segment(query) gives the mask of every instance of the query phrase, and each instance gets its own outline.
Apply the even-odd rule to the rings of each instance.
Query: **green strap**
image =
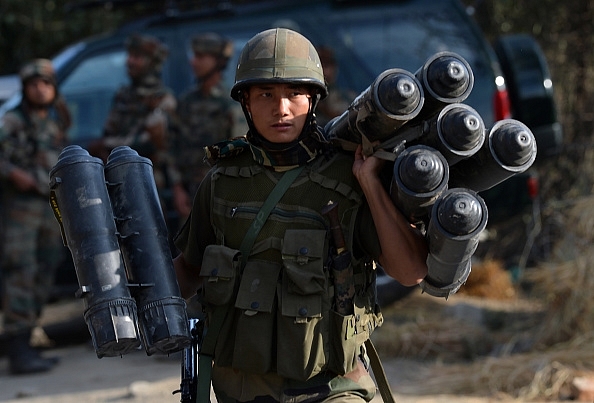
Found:
[[[382,399],[386,403],[395,403],[394,397],[391,389],[385,372],[380,360],[376,349],[371,340],[372,339],[367,339],[365,343],[366,348],[368,356],[369,357],[373,373],[375,377]]]
[[[232,308],[231,303],[230,305],[215,307],[211,318],[213,319],[209,325],[200,351],[197,393],[197,402],[210,402],[210,385],[212,369],[212,361],[217,339],[224,321],[228,313]],[[264,203],[245,235],[240,247],[241,255],[241,268],[245,267],[251,250],[258,234],[265,223],[272,210],[277,204],[293,182],[305,167],[300,166],[285,173],[273,189]]]

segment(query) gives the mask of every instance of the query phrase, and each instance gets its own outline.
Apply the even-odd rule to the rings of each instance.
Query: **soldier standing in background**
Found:
[[[182,193],[176,196],[176,200],[184,201],[178,210],[183,220],[189,214],[193,197],[200,183],[210,168],[203,160],[204,154],[203,147],[231,138],[234,134],[234,104],[222,82],[224,71],[233,52],[233,45],[231,41],[215,33],[202,33],[193,37],[191,42],[192,54],[190,61],[191,66],[197,81],[196,87],[181,96],[177,111],[181,129],[177,134],[173,150],[178,170],[181,176],[182,187],[176,187]]]
[[[177,104],[173,91],[164,85],[161,76],[162,65],[168,55],[168,47],[156,38],[148,35],[133,34],[125,42],[127,53],[126,65],[131,84],[121,87],[114,97],[113,104],[104,126],[103,137],[89,147],[89,152],[105,161],[112,150],[119,146],[128,146],[137,151],[141,156],[149,158],[152,162],[157,187],[166,216],[175,209],[175,202],[172,198],[172,189],[179,181],[169,150],[172,134],[175,129],[173,117]]]
[[[9,361],[9,369],[12,374],[22,374],[49,371],[58,361],[54,358],[44,358],[30,344],[31,332],[40,316],[58,265],[64,261],[65,255],[59,228],[48,202],[49,192],[48,180],[49,174],[66,142],[66,131],[70,124],[70,116],[63,100],[58,95],[54,70],[50,60],[37,59],[24,66],[19,73],[22,83],[22,102],[4,115],[0,124],[0,175],[2,183],[2,195],[3,251],[1,267],[3,290],[2,304]]]

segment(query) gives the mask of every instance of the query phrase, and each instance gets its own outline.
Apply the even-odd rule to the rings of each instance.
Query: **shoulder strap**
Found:
[[[366,339],[365,345],[370,361],[373,373],[377,383],[382,399],[386,403],[395,403],[394,397],[391,389],[385,372],[376,349],[371,340],[372,339]]]
[[[233,307],[230,305],[215,308],[216,315],[212,315],[212,320],[206,333],[204,339],[200,352],[197,393],[197,401],[202,402],[210,402],[210,383],[211,379],[212,363],[216,342],[223,323],[228,313]],[[293,182],[303,170],[303,165],[285,173],[270,193],[247,232],[240,247],[241,255],[241,270],[247,262],[251,249],[258,234],[266,221],[272,210],[277,204]]]
[[[273,208],[275,207],[287,190],[303,169],[303,165],[285,173],[271,192],[253,221],[244,238],[240,247],[241,255],[241,267],[243,268],[247,262],[251,250],[257,236],[264,224]]]

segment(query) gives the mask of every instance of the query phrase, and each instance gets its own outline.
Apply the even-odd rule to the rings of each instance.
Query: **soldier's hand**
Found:
[[[363,153],[363,148],[360,144],[355,151],[355,160],[353,164],[352,171],[355,176],[360,183],[364,183],[361,181],[366,181],[372,178],[376,179],[385,161],[372,155],[370,156],[365,156]]]
[[[37,181],[34,176],[29,173],[28,172],[18,168],[12,170],[9,175],[9,179],[13,182],[17,189],[24,192],[28,191],[37,190],[38,186]]]

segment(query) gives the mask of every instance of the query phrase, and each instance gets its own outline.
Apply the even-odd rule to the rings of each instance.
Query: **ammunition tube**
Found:
[[[105,168],[107,187],[113,208],[120,246],[127,269],[132,295],[136,301],[138,312],[140,333],[147,356],[155,353],[166,354],[181,350],[189,345],[191,341],[187,324],[186,305],[181,296],[174,270],[167,229],[154,178],[152,164],[149,159],[139,156],[137,152],[126,146],[114,148],[109,156]]]
[[[392,184],[390,190],[390,195],[394,204],[405,216],[411,223],[415,223],[426,220],[433,204],[448,187],[449,168],[446,160],[438,151],[430,147],[422,145],[415,145],[404,150],[397,158],[394,164]]]
[[[402,69],[389,69],[380,74],[369,87],[360,94],[343,114],[330,121],[325,127],[326,135],[329,140],[345,140],[361,145],[363,135],[371,142],[388,138],[393,136],[395,131],[417,115],[423,107],[424,97],[419,82],[412,73]]]
[[[467,61],[458,54],[451,52],[438,52],[429,58],[421,68],[414,73],[421,84],[422,89],[425,95],[425,103],[422,110],[417,119],[425,119],[435,114],[447,104],[463,102],[469,95],[473,89],[474,81],[474,76],[471,68]]]
[[[474,155],[482,146],[484,142],[486,129],[482,118],[477,111],[465,104],[456,103],[448,105],[434,118],[428,121],[429,128],[427,133],[422,139],[423,144],[430,146],[440,151],[447,161],[449,165],[453,165],[462,160]]]
[[[514,119],[506,119],[497,122],[490,131],[488,136],[482,147],[472,156],[452,166],[450,172],[450,187],[462,187],[469,188],[478,192],[489,189],[516,174],[526,171],[534,162],[537,152],[537,147],[534,135],[526,125]]]
[[[482,198],[472,190],[460,188],[452,188],[443,193],[435,203],[433,207],[426,235],[429,247],[429,254],[427,259],[428,273],[420,287],[431,295],[439,297],[446,297],[457,292],[461,285],[465,283],[470,273],[471,267],[471,258],[478,245],[480,233],[485,229],[488,218],[487,206]]]
[[[84,299],[85,307],[84,317],[90,332],[96,353],[99,358],[106,356],[119,356],[139,348],[140,344],[137,326],[137,308],[128,288],[127,276],[118,243],[112,209],[105,183],[103,162],[78,146],[71,145],[63,149],[56,164],[50,172],[50,203],[61,227],[64,242],[71,251],[79,286],[76,296]]]

